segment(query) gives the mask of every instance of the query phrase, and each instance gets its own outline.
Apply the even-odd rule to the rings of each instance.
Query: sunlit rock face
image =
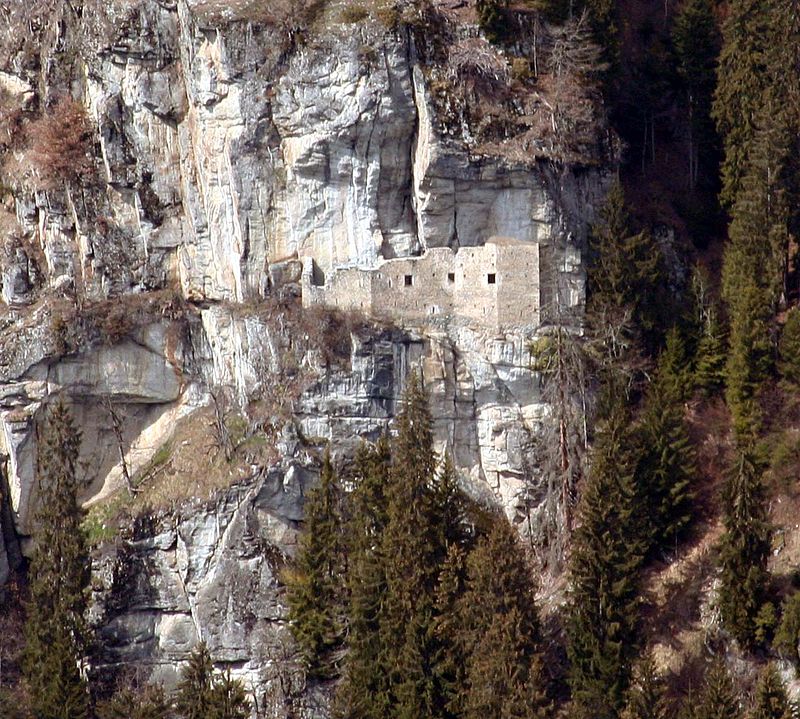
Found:
[[[169,685],[195,643],[206,640],[216,661],[252,686],[263,716],[288,716],[292,702],[303,716],[325,716],[324,695],[304,690],[287,633],[279,572],[302,519],[302,496],[318,475],[310,445],[329,440],[343,463],[363,439],[374,439],[392,423],[409,371],[419,369],[430,394],[438,452],[451,452],[465,490],[502,507],[508,516],[533,533],[556,501],[539,477],[536,439],[550,412],[531,362],[530,345],[544,325],[564,317],[578,327],[585,294],[584,254],[587,231],[607,186],[601,169],[541,160],[521,161],[471,153],[464,137],[442,132],[415,31],[331,23],[312,37],[291,37],[281,26],[247,19],[249,4],[192,0],[103,1],[79,19],[64,6],[43,20],[37,64],[5,34],[0,39],[0,89],[14,108],[28,111],[69,93],[85,107],[94,133],[87,146],[95,164],[91,178],[42,190],[21,181],[0,197],[2,316],[0,320],[0,450],[7,456],[8,486],[0,516],[7,537],[11,519],[26,551],[35,535],[36,437],[49,402],[62,395],[70,402],[84,438],[80,462],[83,502],[100,502],[124,485],[120,452],[130,475],[142,471],[181,425],[181,420],[208,408],[212,393],[224,397],[255,434],[271,427],[275,461],[252,466],[214,500],[191,503],[139,523],[132,539],[106,551],[97,564],[95,619],[103,644],[97,667],[138,664]],[[374,270],[389,261],[484,245],[493,237],[537,247],[536,320],[520,326],[482,323],[475,313],[411,321],[387,313],[362,320],[330,358],[324,349],[302,350],[313,326],[285,316],[284,305],[301,312],[301,263],[311,257],[323,283],[339,269]],[[8,571],[7,542],[0,541],[0,584]],[[502,301],[512,304],[528,287],[511,284]],[[112,411],[122,418],[120,433],[113,432]],[[289,385],[291,396],[275,399]]]

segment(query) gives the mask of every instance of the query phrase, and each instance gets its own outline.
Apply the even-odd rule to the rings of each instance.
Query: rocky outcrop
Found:
[[[373,18],[359,25],[342,24],[331,10],[306,31],[259,16],[256,4],[192,0],[143,0],[137,3],[88,1],[82,5],[54,2],[56,10],[22,26],[37,28],[37,47],[2,36],[0,86],[21,122],[68,92],[86,108],[94,135],[85,141],[94,172],[46,189],[36,183],[35,149],[22,142],[4,150],[0,264],[4,313],[0,327],[0,449],[7,457],[10,507],[17,533],[31,535],[37,426],[51,397],[68,395],[83,431],[84,501],[100,503],[122,485],[121,455],[130,474],[144,471],[182,419],[224,396],[245,420],[248,432],[274,441],[271,463],[256,464],[214,503],[192,504],[138,524],[132,536],[99,559],[96,622],[104,644],[98,668],[133,661],[169,683],[196,641],[207,640],[215,660],[228,665],[253,688],[262,716],[285,716],[289,701],[307,702],[306,715],[315,715],[318,699],[301,692],[302,677],[292,672],[278,570],[302,516],[302,492],[316,474],[303,442],[330,441],[342,456],[389,425],[410,367],[420,367],[431,394],[438,450],[452,452],[465,488],[498,504],[531,532],[553,503],[539,477],[535,440],[549,412],[528,353],[537,327],[500,329],[471,322],[410,323],[402,327],[332,316],[298,314],[299,258],[311,255],[323,274],[338,266],[374,268],[386,260],[418,255],[428,249],[473,247],[497,236],[539,246],[540,274],[549,298],[541,319],[579,321],[586,277],[582,256],[588,227],[605,187],[601,170],[555,160],[477,152],[466,136],[442,129],[441,104],[433,101],[424,31],[402,23],[389,29]],[[111,412],[122,418],[121,433],[112,431]]]
[[[108,547],[96,563],[94,620],[98,627],[101,650],[93,667],[99,677],[108,681],[122,667],[138,666],[148,671],[153,679],[172,689],[177,682],[180,663],[201,640],[206,642],[216,662],[230,669],[233,676],[242,680],[259,716],[285,716],[289,708],[313,717],[315,707],[324,706],[324,696],[305,691],[303,675],[286,626],[286,613],[280,575],[302,514],[302,495],[316,476],[298,463],[292,461],[258,472],[254,477],[224,493],[212,506],[189,506],[178,514],[154,520],[137,528],[128,542]]]

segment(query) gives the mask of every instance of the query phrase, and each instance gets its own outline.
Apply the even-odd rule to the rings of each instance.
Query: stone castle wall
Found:
[[[321,305],[362,312],[373,317],[387,317],[400,322],[414,322],[458,318],[478,326],[495,328],[539,325],[540,319],[539,245],[496,238],[482,246],[463,247],[456,251],[446,248],[431,248],[422,256],[384,260],[375,268],[344,267],[335,269],[324,276],[311,257],[304,257],[302,284],[304,306]]]

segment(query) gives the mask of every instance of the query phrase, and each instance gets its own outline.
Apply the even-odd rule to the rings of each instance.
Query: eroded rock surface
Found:
[[[223,395],[247,420],[249,432],[278,438],[271,463],[256,466],[214,502],[188,505],[138,524],[130,540],[108,550],[98,562],[96,621],[104,646],[97,667],[139,664],[169,684],[197,641],[207,640],[215,661],[230,668],[254,690],[260,716],[287,716],[292,701],[308,716],[325,716],[321,697],[306,692],[292,662],[278,571],[302,517],[302,494],[317,472],[303,442],[330,441],[343,456],[390,424],[410,368],[420,368],[431,394],[438,450],[452,453],[464,486],[532,530],[553,500],[539,480],[535,440],[549,414],[529,349],[539,328],[499,328],[445,318],[401,327],[367,321],[340,331],[332,349],[312,340],[313,325],[290,318],[300,291],[299,258],[312,256],[323,274],[342,266],[372,268],[384,260],[417,255],[431,248],[476,246],[495,236],[539,245],[540,281],[549,298],[540,310],[545,324],[565,314],[578,325],[585,292],[584,253],[587,230],[606,186],[600,169],[561,162],[474,154],[464,138],[442,133],[415,33],[405,26],[389,31],[374,19],[358,27],[334,22],[311,38],[292,34],[283,25],[247,19],[247,3],[152,0],[97,2],[80,17],[67,2],[39,21],[39,57],[31,61],[31,44],[3,39],[0,84],[16,110],[31,113],[69,92],[85,107],[95,134],[88,145],[95,169],[91,177],[44,190],[21,169],[0,196],[4,317],[0,326],[0,449],[8,458],[8,510],[20,535],[36,534],[31,520],[35,498],[36,431],[48,402],[61,393],[69,398],[84,434],[81,462],[87,503],[102,501],[122,486],[119,437],[111,430],[110,407],[122,417],[122,450],[131,475],[145,469],[182,419]],[[159,301],[138,310],[147,297],[172,292],[183,305]],[[8,568],[0,541],[0,583]],[[12,150],[24,165],[26,147]]]

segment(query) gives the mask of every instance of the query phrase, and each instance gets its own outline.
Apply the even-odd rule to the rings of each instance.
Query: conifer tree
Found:
[[[690,345],[694,360],[694,387],[707,396],[713,395],[724,385],[727,349],[723,329],[719,317],[719,308],[711,289],[711,280],[705,268],[698,264],[693,269],[690,282],[690,301],[686,324],[689,329]]]
[[[488,535],[480,539],[467,560],[466,592],[460,602],[461,640],[466,661],[463,719],[481,719],[492,716],[501,719],[545,718],[552,712],[547,698],[541,650],[540,628],[534,595],[535,588],[516,533],[504,516],[497,516]]]
[[[438,653],[436,659],[437,681],[442,702],[442,709],[440,716],[450,719],[455,719],[463,716],[467,690],[465,658],[467,653],[468,639],[464,630],[460,613],[466,582],[466,550],[457,544],[451,544],[439,577],[436,598],[436,614],[435,633],[438,644]]]
[[[723,27],[723,41],[717,74],[717,83],[713,106],[713,115],[724,144],[724,160],[721,168],[723,185],[721,196],[723,203],[731,207],[738,197],[742,180],[753,154],[752,144],[755,134],[755,119],[762,106],[765,90],[770,81],[767,65],[770,44],[773,40],[770,3],[759,0],[733,0],[729,5],[729,12]]]
[[[673,716],[666,694],[666,689],[656,671],[655,664],[650,656],[647,656],[639,662],[634,673],[634,680],[628,694],[625,707],[621,715],[621,719],[669,719]]]
[[[775,635],[774,644],[775,648],[782,656],[792,662],[796,668],[800,668],[800,591],[796,590],[785,600],[782,610],[781,620]]]
[[[791,715],[789,703],[786,690],[774,664],[770,662],[764,668],[761,673],[756,687],[755,702],[753,710],[749,715],[750,719],[790,719]]]
[[[725,665],[721,660],[716,660],[707,671],[703,691],[693,715],[693,719],[740,719],[741,713],[738,699],[732,681]]]
[[[600,221],[592,227],[591,245],[592,259],[589,275],[589,297],[587,310],[594,337],[601,348],[603,364],[620,367],[630,360],[641,337],[650,338],[660,324],[660,314],[664,311],[661,287],[661,258],[660,251],[648,233],[632,231],[623,191],[617,182],[610,190],[606,202],[600,213]]]
[[[466,525],[468,509],[468,503],[466,498],[459,488],[457,476],[451,455],[446,453],[438,473],[435,488],[435,500],[438,505],[437,512],[440,524],[440,537],[439,541],[445,550],[451,545],[464,546],[470,541],[470,533],[467,529]]]
[[[800,389],[800,308],[792,308],[787,315],[780,339],[779,350],[780,359],[778,366],[783,386],[789,391],[795,391]]]
[[[685,402],[692,395],[694,387],[688,352],[683,334],[677,326],[673,325],[666,334],[664,348],[659,356],[655,383],[660,394],[671,401],[677,403]]]
[[[551,549],[551,561],[560,565],[564,554],[565,544],[572,529],[578,484],[585,471],[588,440],[587,407],[589,403],[588,396],[587,357],[583,337],[576,336],[564,325],[570,321],[557,296],[553,314],[554,326],[551,333],[536,340],[530,347],[533,369],[540,375],[542,383],[542,398],[551,408],[548,421],[543,426],[537,452],[542,470],[542,481],[553,487],[547,493],[557,501],[557,510],[548,513],[548,524],[544,527],[547,544]]]
[[[384,435],[374,447],[362,446],[356,455],[354,485],[350,498],[350,519],[347,533],[349,549],[348,574],[349,604],[348,613],[349,625],[348,644],[349,650],[345,660],[344,679],[337,693],[337,709],[340,715],[349,719],[381,719],[389,714],[388,667],[384,665],[380,639],[380,628],[386,591],[384,564],[385,559],[381,552],[381,539],[387,523],[387,511],[385,490],[388,485],[391,458],[388,440]]]
[[[506,0],[476,0],[476,7],[478,15],[478,20],[481,27],[492,42],[499,42],[504,36],[506,31],[503,10],[507,4]]]
[[[20,703],[17,697],[12,694],[7,687],[0,685],[0,716],[4,719],[28,719],[28,715],[25,709]]]
[[[30,691],[33,711],[37,719],[83,719],[89,715],[89,700],[86,682],[80,668],[86,652],[87,634],[85,615],[87,607],[90,565],[85,539],[81,526],[81,511],[77,501],[76,465],[80,443],[80,435],[66,406],[60,401],[50,409],[42,430],[38,461],[39,504],[35,514],[37,541],[30,569],[30,598],[27,608],[24,672]]]
[[[580,507],[580,526],[575,530],[570,572],[570,598],[567,621],[568,651],[573,702],[578,716],[610,719],[618,715],[630,680],[631,661],[636,652],[637,640],[639,571],[646,548],[643,536],[641,499],[634,478],[640,455],[627,414],[621,404],[617,404],[599,427],[593,458],[592,471],[584,491]]]
[[[248,719],[250,715],[250,705],[244,687],[240,681],[232,678],[229,669],[224,673],[215,677],[211,691],[208,713],[204,719]]]
[[[668,332],[666,348],[659,359],[657,373],[647,392],[641,426],[643,452],[638,471],[638,486],[644,495],[651,531],[648,541],[651,549],[662,549],[674,545],[691,520],[694,496],[693,489],[695,475],[694,456],[683,414],[684,400],[688,397],[690,384],[685,350],[677,329]]]
[[[339,490],[329,451],[325,452],[319,485],[309,491],[305,506],[304,528],[300,538],[297,556],[292,568],[285,573],[291,630],[299,645],[310,676],[318,678],[331,677],[335,672],[334,656],[343,643],[344,597],[342,591],[344,576]]]
[[[740,289],[739,299],[735,308],[731,308],[730,347],[726,368],[726,401],[731,411],[734,431],[740,444],[748,444],[756,437],[762,426],[762,415],[759,403],[759,392],[768,372],[770,356],[769,352],[770,346],[768,321],[769,311],[762,292],[751,282],[746,279]]]
[[[716,307],[709,307],[708,315],[697,344],[695,355],[694,384],[705,396],[712,396],[723,387],[725,379],[726,356],[727,352],[724,332]]]
[[[783,179],[787,160],[786,128],[780,126],[779,116],[766,107],[754,121],[755,128],[748,149],[753,153],[740,179],[729,231],[729,244],[725,252],[723,267],[723,296],[726,302],[730,319],[730,351],[727,367],[727,386],[726,399],[731,410],[738,440],[747,442],[759,432],[761,416],[758,407],[758,390],[771,369],[773,350],[770,329],[771,319],[784,299],[788,263],[789,211]]]
[[[761,468],[752,450],[742,450],[737,458],[737,462],[726,489],[724,522],[725,528],[720,547],[721,584],[719,592],[719,604],[724,626],[744,647],[752,647],[756,638],[756,619],[763,602],[765,590],[768,581],[767,562],[770,546],[770,531],[761,477]]]
[[[435,596],[438,577],[446,550],[442,537],[440,507],[436,485],[436,460],[433,448],[432,422],[426,394],[418,374],[411,373],[402,409],[397,418],[397,436],[393,444],[391,477],[387,493],[387,524],[383,536],[382,551],[385,558],[386,594],[380,630],[384,664],[389,675],[391,715],[401,719],[423,719],[436,716],[438,695],[434,663],[436,654],[435,631]]]
[[[189,656],[188,664],[182,673],[175,699],[175,709],[181,719],[208,719],[211,707],[214,682],[214,672],[210,654],[207,645],[203,642],[196,647]]]
[[[232,678],[229,670],[222,674],[215,673],[209,651],[205,643],[201,643],[191,653],[178,685],[175,700],[175,708],[180,719],[247,719],[250,714],[250,706],[242,683]],[[153,719],[163,719],[165,715],[153,715]],[[150,719],[151,714],[144,714],[142,719]]]

